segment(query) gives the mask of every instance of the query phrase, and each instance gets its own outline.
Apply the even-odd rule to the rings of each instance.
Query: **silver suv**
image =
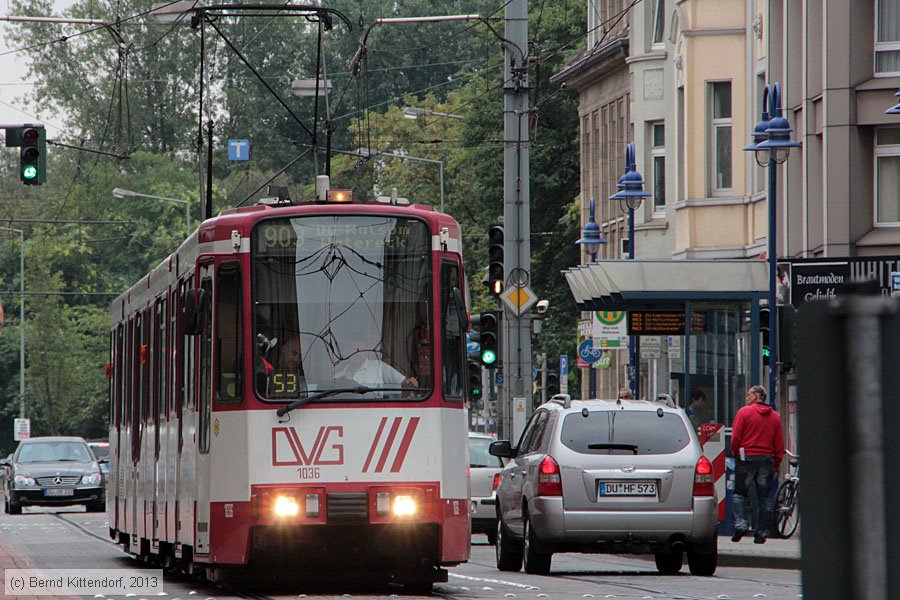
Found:
[[[567,396],[559,397],[539,407],[529,420],[516,447],[508,441],[493,442],[489,451],[496,456],[510,459],[502,471],[498,489],[498,539],[496,545],[497,568],[503,571],[518,571],[523,563],[526,573],[548,574],[554,552],[571,552],[626,554],[654,554],[660,574],[674,574],[681,570],[685,552],[692,575],[713,576],[717,566],[717,508],[711,462],[702,455],[699,440],[683,410],[660,403],[636,400],[604,400],[570,401]]]

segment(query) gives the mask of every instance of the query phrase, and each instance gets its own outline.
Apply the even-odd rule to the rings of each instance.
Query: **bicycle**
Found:
[[[780,484],[776,496],[774,513],[775,521],[775,530],[782,539],[789,539],[797,530],[800,518],[799,509],[799,456],[787,451],[789,458],[789,472],[784,481]]]

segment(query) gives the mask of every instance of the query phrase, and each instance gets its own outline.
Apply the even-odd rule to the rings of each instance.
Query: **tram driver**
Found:
[[[407,388],[419,388],[418,379],[413,375],[405,375],[395,368],[381,359],[377,351],[366,347],[366,342],[357,336],[353,341],[342,345],[346,356],[337,364],[334,374],[335,386],[341,386],[343,381],[365,386],[398,385]]]

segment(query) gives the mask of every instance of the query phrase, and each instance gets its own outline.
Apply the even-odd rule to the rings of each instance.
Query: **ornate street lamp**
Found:
[[[601,245],[608,242],[602,238],[600,228],[595,219],[595,199],[592,197],[590,201],[589,218],[582,231],[582,238],[575,243],[583,246],[590,256],[591,262],[595,261]],[[596,398],[596,372],[592,364],[589,367],[589,394],[591,398]]]
[[[590,201],[589,218],[582,231],[582,238],[575,243],[583,246],[591,258],[591,262],[596,261],[596,256],[599,251],[600,245],[608,243],[602,237],[600,228],[595,219],[595,199],[592,197]]]
[[[629,260],[633,260],[635,256],[634,212],[639,207],[644,199],[653,195],[644,190],[644,179],[636,169],[635,162],[635,146],[633,142],[626,145],[626,172],[619,180],[617,187],[621,190],[611,196],[609,200],[618,200],[623,207],[628,210],[629,218],[629,247],[628,256]],[[635,399],[639,397],[639,381],[638,340],[636,336],[632,336],[629,345],[629,360],[631,369],[629,386]]]
[[[758,165],[769,168],[768,211],[769,306],[770,355],[769,362],[769,394],[770,404],[775,408],[777,404],[776,386],[777,382],[778,349],[777,342],[776,277],[777,259],[776,236],[776,211],[777,165],[782,164],[787,160],[792,147],[802,147],[801,143],[791,140],[792,129],[787,119],[782,116],[780,83],[776,82],[765,86],[761,121],[755,127],[752,135],[754,142],[745,147],[744,151],[754,151]],[[767,109],[771,109],[771,120]]]
[[[896,105],[886,110],[884,114],[895,115],[900,115],[900,100]],[[900,89],[895,95],[896,97],[900,98]]]

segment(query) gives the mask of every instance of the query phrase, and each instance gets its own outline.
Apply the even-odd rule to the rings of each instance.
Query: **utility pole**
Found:
[[[530,222],[529,205],[530,183],[530,158],[527,56],[528,40],[528,0],[511,0],[505,5],[504,74],[504,226],[505,230],[504,251],[504,272],[506,276],[506,287],[530,285]],[[504,306],[502,352],[504,383],[500,393],[503,438],[516,439],[520,432],[514,430],[514,398],[524,398],[525,410],[530,413],[533,405],[532,398],[531,325],[530,311],[518,315]],[[524,419],[516,421],[524,425]]]

